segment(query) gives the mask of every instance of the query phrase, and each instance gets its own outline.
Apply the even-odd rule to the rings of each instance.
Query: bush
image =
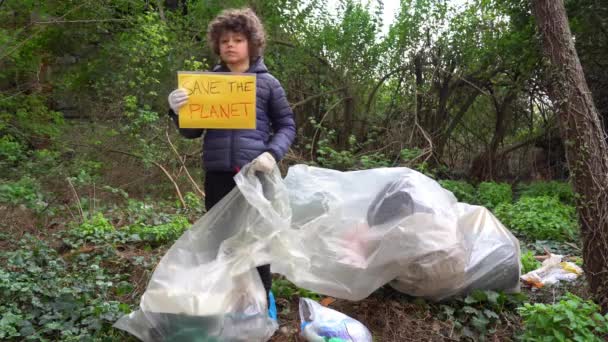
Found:
[[[478,204],[492,210],[502,203],[511,203],[512,199],[512,190],[510,185],[506,183],[483,182],[478,185],[477,198]]]
[[[44,209],[47,204],[43,201],[43,197],[41,193],[41,188],[39,183],[31,177],[25,176],[15,182],[11,182],[0,184],[0,203],[8,203],[14,205],[18,205],[22,204],[31,209],[38,211]]]
[[[186,217],[180,215],[176,215],[168,222],[163,224],[155,225],[136,224],[130,227],[130,232],[133,234],[137,234],[143,240],[161,243],[174,241],[181,236],[183,232],[191,226],[190,223]]]
[[[29,144],[36,146],[39,148],[51,144],[60,134],[60,130],[64,123],[63,117],[61,113],[50,110],[47,106],[45,97],[37,95],[32,95],[19,94],[14,96],[0,96],[0,135],[7,136],[4,145],[8,141],[16,142],[20,141],[22,146]],[[10,148],[14,149],[15,147],[4,146],[4,148]]]
[[[203,200],[199,196],[192,192],[187,192],[183,197],[187,208],[184,208],[179,200],[175,200],[175,207],[177,207],[177,213],[184,215],[194,220],[200,217],[205,211]]]
[[[520,184],[517,188],[517,193],[519,197],[528,197],[551,196],[557,197],[561,201],[566,204],[573,205],[575,204],[575,193],[570,184],[566,182],[556,181],[544,182],[540,181],[527,184]]]
[[[3,164],[13,164],[23,159],[25,155],[25,151],[23,146],[10,135],[7,135],[0,138],[0,166],[3,166]]]
[[[455,195],[459,202],[471,203],[475,203],[475,190],[474,186],[470,184],[465,181],[451,180],[440,180],[439,182],[441,186],[450,191]]]
[[[495,334],[497,325],[504,319],[510,322],[516,318],[516,308],[521,306],[526,297],[522,293],[512,294],[507,294],[500,292],[475,290],[464,298],[458,297],[439,305],[440,312],[438,316],[441,320],[453,322],[455,330],[462,331],[462,336],[474,341],[484,341],[487,334]]]
[[[557,198],[553,197],[542,196],[540,197],[525,197],[520,199],[514,204],[503,203],[496,208],[495,214],[498,219],[509,228],[517,231],[532,239],[536,239],[565,240],[574,238],[577,231],[577,215],[574,207],[561,203]]]
[[[296,297],[301,297],[310,298],[314,300],[320,300],[321,296],[311,291],[304,289],[298,287],[284,278],[275,279],[272,283],[272,291],[274,295],[278,298],[282,298],[290,300]]]
[[[74,341],[124,340],[125,336],[115,336],[122,333],[112,329],[111,325],[120,317],[132,310],[128,305],[111,299],[116,291],[123,289],[127,292],[129,275],[125,274],[110,274],[99,264],[109,256],[104,255],[94,258],[87,254],[79,254],[79,262],[68,264],[56,251],[40,240],[27,235],[17,243],[18,251],[0,251],[0,260],[4,260],[0,269],[0,333],[0,340]]]
[[[112,234],[115,230],[112,224],[104,217],[102,213],[96,213],[93,217],[87,220],[75,228],[72,232],[77,236],[83,238],[88,238],[90,237],[103,239],[107,235]]]
[[[523,340],[532,341],[605,341],[602,337],[608,334],[608,315],[601,315],[599,306],[591,301],[586,301],[572,294],[568,293],[557,303],[553,305],[537,303],[533,305],[527,303],[518,310],[524,321],[525,328]]]
[[[541,263],[537,260],[534,258],[534,254],[531,250],[521,254],[522,270],[522,274],[525,274],[529,272],[537,269],[541,267]]]

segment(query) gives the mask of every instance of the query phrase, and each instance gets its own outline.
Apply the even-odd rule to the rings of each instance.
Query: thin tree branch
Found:
[[[179,154],[177,150],[171,141],[168,131],[167,129],[166,131],[166,137],[169,144],[173,151],[176,155],[179,158],[177,158],[180,162],[188,178],[191,182],[196,190],[202,198],[205,198],[205,194],[200,188],[196,182],[194,181],[189,172],[184,162]]]
[[[127,21],[127,19],[115,19],[112,18],[108,19],[89,19],[69,20],[65,20],[43,21],[37,21],[32,23],[36,25],[39,24],[53,24],[74,23],[83,23],[104,22],[118,22]]]
[[[488,96],[491,96],[488,92],[482,89],[469,80],[464,76],[458,75],[455,73],[446,70],[440,67],[437,67],[436,70],[438,70],[444,73],[446,73],[457,78],[462,81],[466,83],[472,87],[476,89],[481,93]]]
[[[451,134],[461,120],[468,111],[468,110],[475,101],[478,95],[477,91],[476,93],[470,95],[465,102],[456,115],[453,117],[445,131],[445,139],[447,139]]]
[[[0,61],[12,54],[12,53],[16,51],[36,36],[39,32],[40,31],[37,31],[33,33],[28,37],[18,44],[13,49],[1,56],[0,57]],[[79,5],[74,7],[61,16],[58,20],[64,18],[69,14],[82,7],[89,2],[85,1]]]
[[[311,144],[311,152],[310,159],[314,161],[314,154],[316,139],[320,129],[321,125],[325,119],[328,114],[341,102],[346,99],[345,98],[341,98],[333,104],[330,107],[323,116],[318,124],[317,123],[318,126],[314,133],[313,138]]]
[[[374,88],[370,94],[367,101],[366,108],[366,113],[369,113],[373,99],[374,98],[376,93],[379,89],[382,84],[390,77],[400,71],[404,70],[408,67],[406,66],[401,66],[401,67],[394,69],[396,70],[391,71],[384,76],[379,80]]]
[[[156,0],[159,12],[159,15],[162,21],[165,22],[166,22],[166,19],[162,2],[160,1],[162,0]]]
[[[184,208],[187,208],[186,204],[184,200],[181,192],[178,185],[168,171],[160,163],[153,161],[151,163],[158,167],[167,177],[172,183],[174,186],[177,195],[181,203]],[[144,158],[140,156],[135,154],[123,151],[110,149],[104,149],[105,151],[115,153],[121,154],[133,157],[140,159]]]
[[[510,153],[518,149],[526,146],[532,143],[536,142],[545,136],[545,134],[555,128],[555,124],[545,128],[542,132],[528,138],[523,141],[508,147],[504,149],[497,154],[501,155],[505,155]]]
[[[305,99],[295,103],[291,105],[292,109],[296,107],[306,103],[310,101],[323,96],[326,95],[342,91],[346,89],[346,87],[342,87],[340,88],[321,93],[313,95]]]
[[[78,205],[79,212],[81,216],[82,222],[84,222],[85,218],[81,203],[80,199],[76,191],[74,186],[71,181],[69,177],[68,176],[67,180]]]
[[[178,185],[170,174],[160,163],[152,161],[153,164],[163,171],[166,176],[167,176],[174,186],[179,199],[181,203],[184,208],[188,208],[184,200]],[[105,149],[109,152],[119,153],[122,154],[134,157],[141,159],[143,159],[142,157],[137,155],[122,151],[107,149]]]

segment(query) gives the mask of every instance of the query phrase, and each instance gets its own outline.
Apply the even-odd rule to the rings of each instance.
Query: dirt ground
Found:
[[[327,306],[341,312],[361,322],[370,330],[375,341],[460,341],[461,337],[456,330],[453,322],[442,321],[433,316],[427,306],[417,304],[408,297],[386,287],[375,292],[368,298],[359,302],[353,302],[339,299]],[[288,301],[280,298],[277,302],[280,327],[270,341],[277,342],[306,342],[299,334],[298,299]],[[488,341],[508,341],[512,339],[515,327],[501,327]]]

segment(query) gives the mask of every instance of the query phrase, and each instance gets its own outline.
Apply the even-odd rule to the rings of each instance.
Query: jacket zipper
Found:
[[[229,166],[233,171],[237,169],[238,167],[237,162],[236,164],[235,151],[237,150],[235,144],[236,146],[236,141],[235,137],[234,130],[230,130],[231,138],[231,147],[229,151],[230,155],[230,161],[231,165]]]

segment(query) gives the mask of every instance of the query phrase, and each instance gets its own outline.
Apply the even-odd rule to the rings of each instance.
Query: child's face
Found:
[[[227,64],[238,64],[243,63],[249,60],[249,54],[248,41],[245,34],[228,31],[223,33],[220,37],[220,56],[223,61]]]

